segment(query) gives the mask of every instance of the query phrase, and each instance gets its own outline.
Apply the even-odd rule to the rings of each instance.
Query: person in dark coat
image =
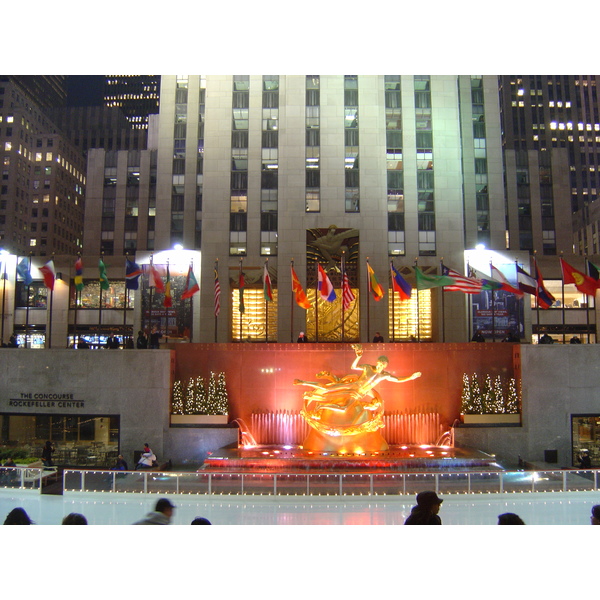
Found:
[[[54,453],[55,449],[51,441],[47,441],[42,451],[42,456],[41,456],[44,466],[49,467],[53,466],[52,455]]]
[[[161,337],[162,339],[162,334],[157,331],[156,327],[154,327],[151,332],[149,338],[149,348],[152,349],[159,349],[159,343]]]
[[[515,513],[504,513],[498,516],[498,525],[525,525],[524,521]]]
[[[300,332],[297,341],[297,343],[305,343],[308,341],[306,336],[304,332]]]
[[[417,505],[412,508],[409,517],[405,520],[404,525],[441,525],[441,519],[438,514],[442,501],[434,491],[424,491],[417,494],[416,499]]]
[[[147,349],[148,345],[148,339],[142,330],[140,330],[137,337],[136,344],[137,349]]]
[[[380,332],[376,332],[374,337],[373,339],[373,343],[384,343],[384,339]]]

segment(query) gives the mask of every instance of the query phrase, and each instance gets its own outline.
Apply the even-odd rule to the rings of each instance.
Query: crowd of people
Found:
[[[142,519],[132,524],[134,525],[169,525],[175,510],[175,506],[168,498],[161,498],[156,502],[154,510],[150,512]],[[21,507],[16,507],[9,512],[4,521],[4,525],[31,525],[36,524],[31,519],[25,510]],[[88,521],[84,515],[74,512],[65,516],[62,521],[61,525],[87,525]],[[210,525],[212,524],[206,517],[197,517],[192,520],[191,525]]]
[[[439,513],[443,500],[433,491],[426,490],[416,494],[416,505],[412,507],[410,515],[404,520],[404,525],[443,525]],[[167,498],[161,498],[156,501],[154,510],[146,514],[144,518],[131,524],[135,525],[167,525],[171,524],[176,506]],[[5,520],[3,525],[30,525],[34,523],[23,508],[17,507],[10,511]],[[508,512],[498,515],[497,525],[525,525],[524,521],[515,513]],[[62,521],[62,525],[88,525],[86,517],[78,513],[69,513]],[[591,509],[590,521],[592,525],[600,525],[600,505],[594,505]],[[210,525],[212,524],[206,517],[197,517],[192,520],[191,525]]]

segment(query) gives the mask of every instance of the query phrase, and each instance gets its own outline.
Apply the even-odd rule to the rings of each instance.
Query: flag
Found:
[[[384,291],[377,279],[373,270],[370,266],[369,262],[367,260],[368,280],[368,287],[374,297],[375,301],[379,301],[384,295]]]
[[[454,280],[454,284],[444,286],[444,291],[459,291],[464,293],[475,294],[480,293],[483,287],[483,282],[475,278],[463,276],[458,272],[442,264],[441,267],[443,276],[449,276]]]
[[[509,282],[499,270],[490,263],[490,267],[492,279],[501,284],[500,289],[514,294],[520,298],[524,296],[523,291],[512,286]]]
[[[555,302],[555,298],[546,290],[541,273],[537,266],[537,262],[534,257],[534,272],[537,285],[537,289],[536,294],[538,301],[538,305],[543,309],[548,309]]]
[[[328,276],[319,263],[317,263],[318,269],[318,288],[320,295],[322,299],[329,302],[333,302],[336,298],[335,291],[331,282]]]
[[[263,293],[265,301],[273,301],[272,286],[271,279],[268,270],[267,262],[265,262],[263,272]]]
[[[346,271],[343,266],[342,287],[342,296],[343,310],[347,310],[349,308],[352,301],[355,300],[355,297],[350,286],[349,279]]]
[[[411,287],[409,283],[404,279],[391,262],[390,263],[391,270],[392,286],[394,291],[398,292],[400,300],[410,299],[411,295]]]
[[[238,285],[239,295],[239,313],[245,313],[244,297],[244,293],[245,281],[240,262],[240,268]]]
[[[78,257],[75,263],[75,274],[74,281],[75,287],[77,291],[82,291],[84,287],[83,279],[82,274],[83,276],[83,265],[81,257]]]
[[[165,289],[165,295],[163,301],[163,307],[167,308],[172,306],[172,297],[171,288],[170,273],[169,266],[167,263],[167,269]]]
[[[199,286],[196,279],[192,269],[192,265],[190,265],[188,271],[186,282],[186,286],[184,291],[181,296],[181,299],[186,299],[190,298],[199,291]]]
[[[126,289],[137,290],[139,286],[139,278],[142,273],[141,269],[138,264],[126,258]]]
[[[502,283],[493,279],[474,268],[469,266],[469,278],[473,278],[482,282],[482,290],[492,291],[502,289]]]
[[[216,318],[219,314],[220,310],[220,299],[221,291],[217,269],[215,267],[214,272],[214,313]]]
[[[23,283],[28,286],[31,285],[33,280],[30,271],[29,261],[30,259],[26,257],[23,257],[17,266],[17,274],[23,279]]]
[[[595,296],[595,293],[599,286],[598,282],[591,277],[580,272],[567,263],[561,258],[560,258],[563,280],[564,284],[568,284],[573,283],[579,291],[587,295]]]
[[[149,266],[149,287],[154,287],[157,292],[164,292],[165,288],[164,284],[157,270],[154,266],[152,261]]]
[[[52,291],[53,291],[56,277],[56,273],[53,260],[50,260],[43,266],[39,269],[43,275],[44,283],[45,287]]]
[[[102,290],[107,290],[110,286],[109,281],[107,276],[106,267],[102,259],[99,259],[99,276],[100,286]]]
[[[292,286],[292,290],[295,296],[295,300],[298,305],[302,308],[306,309],[310,309],[312,305],[308,300],[304,290],[302,287],[293,267],[292,265],[291,270]]]
[[[437,276],[439,275],[425,275],[419,267],[415,267],[416,283],[417,290],[429,289],[437,287],[441,287],[454,284],[455,282],[453,278],[445,275]]]
[[[596,281],[600,281],[600,270],[597,266],[592,263],[587,259],[586,258],[587,271],[589,276]]]
[[[516,266],[517,278],[517,283],[520,290],[524,292],[532,295],[537,296],[537,281],[532,277],[528,274],[517,264]]]

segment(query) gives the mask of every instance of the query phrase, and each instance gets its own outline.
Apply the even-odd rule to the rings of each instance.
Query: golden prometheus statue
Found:
[[[332,452],[356,454],[384,451],[390,449],[379,430],[384,427],[383,418],[384,408],[382,398],[374,388],[382,381],[386,380],[398,383],[412,380],[421,376],[420,371],[404,378],[400,378],[384,370],[389,362],[386,356],[379,356],[376,365],[359,363],[363,350],[361,344],[352,344],[356,356],[351,368],[362,374],[349,374],[339,378],[326,371],[318,373],[316,378],[330,380],[324,384],[296,379],[293,385],[305,385],[314,389],[303,394],[304,403],[301,414],[312,429],[303,443],[304,450],[319,452]]]

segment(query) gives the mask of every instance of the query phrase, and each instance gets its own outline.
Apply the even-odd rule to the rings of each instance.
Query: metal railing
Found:
[[[41,489],[44,483],[51,479],[57,478],[57,469],[54,467],[0,467],[0,487],[26,489]]]
[[[362,496],[413,495],[425,489],[430,489],[441,495],[470,494],[591,491],[598,491],[598,472],[593,470],[506,471],[357,473],[348,472],[316,473],[283,473],[217,472],[210,471],[186,472],[72,470],[67,468],[63,473],[64,491],[87,492],[161,494],[305,496]]]

